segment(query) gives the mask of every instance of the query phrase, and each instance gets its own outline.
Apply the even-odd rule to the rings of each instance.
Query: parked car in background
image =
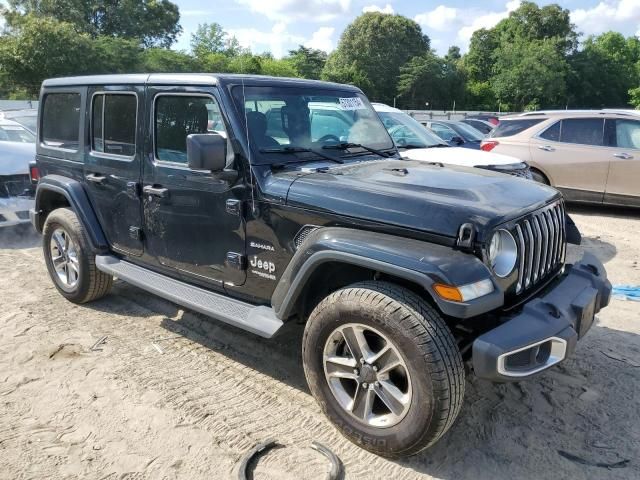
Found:
[[[465,118],[468,119],[475,119],[489,122],[490,123],[495,126],[499,124],[500,122],[500,118],[494,115],[488,114],[478,114],[476,115],[470,115]]]
[[[599,111],[556,111],[532,112],[502,118],[500,124],[482,144],[482,150],[514,156],[530,164],[534,178],[539,181],[556,187],[563,191],[567,200],[581,202],[610,204],[640,207],[640,112],[629,111],[603,110]]]
[[[32,189],[29,173],[29,163],[35,159],[35,137],[22,126],[12,121],[0,119],[0,228],[29,222],[29,210],[33,208]]]
[[[488,135],[494,128],[496,126],[487,121],[476,119],[471,119],[467,118],[460,121],[476,129],[485,135]]]
[[[412,117],[398,109],[379,103],[371,104],[394,141],[403,158],[422,161],[481,168],[497,171],[525,178],[532,179],[528,164],[515,158],[503,155],[488,155],[482,152],[451,147],[442,139],[430,130],[426,128]]]
[[[437,135],[450,145],[455,146],[472,149],[479,150],[481,142],[485,137],[483,133],[472,127],[462,122],[447,120],[439,120],[435,121],[429,121],[425,122],[425,126],[433,131]]]
[[[28,130],[35,135],[37,126],[37,109],[17,109],[15,110],[8,110],[0,111],[0,119],[12,120],[12,121],[16,122]]]

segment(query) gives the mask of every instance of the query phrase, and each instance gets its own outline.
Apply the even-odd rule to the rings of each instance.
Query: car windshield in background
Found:
[[[504,120],[491,132],[490,137],[507,137],[516,135],[526,130],[543,121],[545,119],[519,119],[517,120]]]
[[[442,139],[432,133],[413,118],[405,113],[393,112],[378,112],[379,117],[391,136],[396,145],[400,148],[430,148],[436,146],[446,146]]]
[[[383,152],[396,148],[377,115],[365,97],[357,92],[328,90],[309,88],[237,87],[232,91],[238,110],[245,113],[249,137],[255,152],[261,152],[260,159],[252,159],[253,163],[274,163],[273,155],[284,154],[293,154],[290,161],[299,161],[302,153],[321,159],[315,152],[322,151],[334,156],[372,154],[372,150]],[[278,157],[277,162],[287,161]]]
[[[474,128],[468,125],[461,122],[456,122],[454,129],[455,129],[464,136],[465,139],[469,141],[481,141],[485,139],[485,135],[481,132]]]
[[[37,122],[37,116],[33,115],[28,116],[21,116],[13,117],[10,119],[22,125],[32,132],[36,132]]]
[[[25,143],[35,143],[35,136],[30,132],[23,127],[18,125],[0,125],[0,141],[5,141]]]

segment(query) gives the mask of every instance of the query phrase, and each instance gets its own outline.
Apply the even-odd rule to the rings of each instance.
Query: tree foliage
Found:
[[[416,22],[405,17],[374,12],[362,14],[343,31],[338,48],[329,56],[323,72],[323,78],[346,83],[355,83],[364,88],[366,93],[376,99],[386,102],[392,102],[396,92],[396,83],[402,66],[414,57],[419,57],[428,53],[430,43],[428,37],[424,35]]]
[[[436,55],[417,23],[402,16],[377,13],[364,13],[345,29],[336,50],[331,54],[301,45],[280,60],[267,53],[255,55],[217,23],[201,24],[191,38],[191,52],[168,50],[180,30],[178,8],[168,0],[6,0],[0,6],[0,12],[6,19],[6,27],[0,34],[0,95],[4,98],[34,98],[45,78],[67,75],[138,72],[232,72],[321,79],[357,85],[374,100],[409,108],[424,108],[427,101],[430,108],[495,110],[499,108],[513,110],[541,108],[584,108],[640,106],[640,39],[610,32],[578,42],[578,35],[567,11],[556,5],[539,6],[527,1],[492,29],[480,29],[472,35],[469,51],[463,55],[458,47],[452,45],[444,56]]]
[[[18,25],[27,14],[40,18],[46,17],[70,24],[79,32],[88,34],[93,37],[106,36],[139,40],[144,47],[157,46],[168,47],[173,44],[181,30],[179,23],[180,16],[178,6],[168,0],[8,0],[9,8],[5,15],[10,26]]]

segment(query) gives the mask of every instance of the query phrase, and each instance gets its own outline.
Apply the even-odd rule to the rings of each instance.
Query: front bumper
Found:
[[[578,340],[582,338],[591,327],[596,313],[609,304],[611,293],[611,286],[602,263],[593,255],[587,253],[580,262],[567,267],[565,274],[543,294],[527,303],[520,313],[496,328],[480,336],[474,341],[472,349],[472,362],[476,376],[498,382],[518,380],[538,373],[562,361],[574,351]]]
[[[30,221],[29,210],[33,208],[35,204],[33,199],[26,197],[10,197],[6,198],[0,198],[0,228],[13,226],[15,225],[29,223]]]

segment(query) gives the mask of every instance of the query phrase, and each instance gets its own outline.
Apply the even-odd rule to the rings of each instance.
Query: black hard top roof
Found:
[[[355,86],[312,80],[296,78],[275,77],[256,75],[225,74],[189,73],[155,73],[151,74],[122,74],[67,77],[48,79],[42,83],[43,88],[73,86],[100,85],[211,85],[244,84],[248,86],[281,86],[330,88],[360,92],[361,90]]]

